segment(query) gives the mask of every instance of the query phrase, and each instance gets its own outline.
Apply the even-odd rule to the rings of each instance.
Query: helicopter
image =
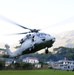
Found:
[[[10,20],[6,18],[3,18],[4,20],[9,22],[15,25],[28,30],[30,31],[28,32],[16,33],[16,35],[25,34],[26,36],[20,40],[19,39],[20,47],[19,47],[15,50],[17,51],[11,52],[10,47],[8,44],[5,44],[6,49],[7,53],[9,56],[10,57],[16,57],[26,54],[34,53],[42,49],[46,49],[45,50],[46,55],[48,52],[48,48],[52,47],[55,41],[55,37],[52,36],[48,34],[39,32],[41,30],[39,29],[31,29],[23,26]]]

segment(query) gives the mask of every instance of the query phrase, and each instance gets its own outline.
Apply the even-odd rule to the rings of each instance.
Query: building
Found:
[[[41,64],[39,64],[39,62],[38,58],[34,57],[27,57],[22,60],[24,63],[29,63],[34,64],[34,67],[37,68],[41,68]]]
[[[27,57],[23,59],[23,62],[28,63],[34,64],[38,64],[39,62],[39,60],[35,57]]]

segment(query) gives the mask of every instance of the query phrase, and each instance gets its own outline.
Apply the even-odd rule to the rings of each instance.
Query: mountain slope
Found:
[[[64,46],[65,47],[74,47],[74,30],[71,30],[73,31],[64,32],[60,34],[56,35],[56,43],[55,41],[54,47]]]

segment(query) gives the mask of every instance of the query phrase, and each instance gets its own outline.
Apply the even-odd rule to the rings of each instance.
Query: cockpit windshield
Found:
[[[40,33],[36,35],[39,37],[45,37],[47,35],[44,33]]]

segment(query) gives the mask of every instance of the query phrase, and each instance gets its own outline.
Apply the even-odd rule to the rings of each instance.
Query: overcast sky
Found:
[[[31,28],[42,29],[42,33],[43,32],[51,34],[54,33],[58,33],[70,30],[74,30],[74,0],[0,0],[0,38],[0,42],[2,42],[6,43],[11,44],[17,41],[23,37],[24,37],[24,35],[22,36],[4,36],[1,34],[7,34],[11,33],[24,32],[25,30],[17,26],[5,21],[1,18],[1,16],[3,16],[13,21],[26,27]]]

